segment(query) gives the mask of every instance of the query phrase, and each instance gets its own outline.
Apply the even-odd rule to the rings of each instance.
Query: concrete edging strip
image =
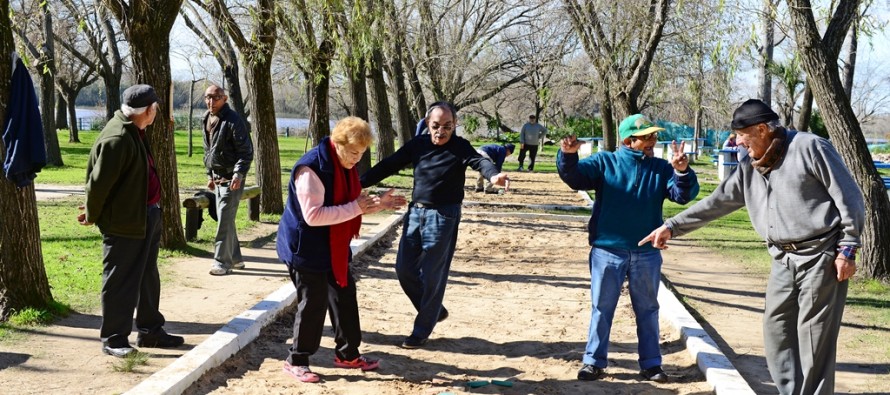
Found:
[[[224,326],[209,337],[166,367],[155,373],[129,390],[124,394],[179,394],[183,392],[209,370],[220,365],[231,356],[235,354],[258,337],[262,328],[272,322],[282,311],[296,301],[296,292],[292,283],[287,283],[254,306],[235,317]],[[351,246],[354,257],[362,254],[401,221],[404,212],[391,215],[368,232],[369,236],[352,241]]]
[[[717,395],[727,395],[756,394],[753,390],[719,348],[716,343],[686,309],[673,293],[665,285],[661,280],[658,295],[661,316],[666,318],[679,333],[685,344],[687,352],[694,358],[698,366]],[[578,191],[578,194],[592,205],[593,201],[586,191]]]

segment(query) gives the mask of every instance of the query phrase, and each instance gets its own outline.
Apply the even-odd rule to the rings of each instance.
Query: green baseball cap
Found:
[[[657,126],[646,118],[643,114],[634,114],[624,119],[619,126],[619,134],[622,140],[623,140],[632,136],[643,136],[665,130],[665,129]]]

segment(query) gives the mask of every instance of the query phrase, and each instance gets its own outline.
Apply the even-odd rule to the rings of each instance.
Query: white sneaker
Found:
[[[233,263],[232,268],[235,269],[243,269],[246,267],[244,262],[242,261],[240,262]]]
[[[231,269],[228,269],[219,264],[214,264],[211,268],[209,272],[209,274],[213,275],[218,276],[226,275],[231,273]]]

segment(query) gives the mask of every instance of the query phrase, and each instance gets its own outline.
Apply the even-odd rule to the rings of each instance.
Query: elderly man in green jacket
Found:
[[[147,85],[135,85],[124,91],[121,109],[114,114],[98,137],[91,151],[87,168],[85,212],[78,215],[78,221],[83,225],[97,224],[103,235],[103,281],[101,293],[102,319],[100,330],[103,353],[118,357],[124,357],[136,351],[129,343],[128,337],[132,330],[134,311],[137,331],[137,346],[148,347],[173,348],[183,344],[183,337],[168,334],[163,328],[166,318],[159,312],[160,282],[157,261],[161,230],[161,186],[144,128],[152,124],[158,111],[158,98],[153,88]]]
[[[723,181],[711,195],[667,221],[640,241],[640,245],[651,242],[656,248],[665,248],[668,239],[688,233],[742,207],[746,207],[755,230],[767,243],[772,265],[766,291],[763,324],[766,360],[772,378],[781,394],[833,394],[837,340],[847,292],[848,280],[856,271],[855,258],[864,221],[865,207],[861,193],[838,153],[828,141],[813,134],[787,130],[778,123],[779,116],[761,100],[751,99],[742,104],[734,113],[731,126],[737,134],[737,144],[748,149],[749,155],[740,159],[739,168]]]

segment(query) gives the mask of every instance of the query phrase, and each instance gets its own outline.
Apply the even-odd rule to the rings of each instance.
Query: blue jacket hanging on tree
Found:
[[[42,121],[37,98],[32,80],[24,64],[20,59],[16,59],[16,65],[13,72],[10,85],[10,95],[2,137],[5,149],[5,159],[3,165],[3,169],[7,178],[19,187],[24,187],[30,184],[37,174],[46,165],[46,155]]]

